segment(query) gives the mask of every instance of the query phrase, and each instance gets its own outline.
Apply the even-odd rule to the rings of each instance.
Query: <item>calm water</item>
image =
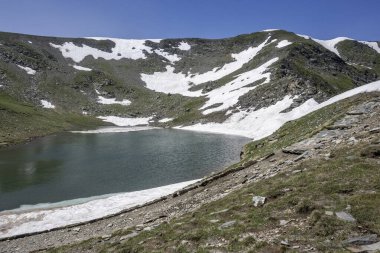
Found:
[[[69,133],[42,138],[27,144],[17,146],[4,150],[0,150],[0,211],[17,208],[21,205],[53,202],[112,193],[135,191],[200,178],[214,171],[239,160],[239,154],[243,145],[250,140],[235,136],[208,134],[186,131],[167,129],[155,129],[145,131],[121,133],[85,134],[75,134]]]

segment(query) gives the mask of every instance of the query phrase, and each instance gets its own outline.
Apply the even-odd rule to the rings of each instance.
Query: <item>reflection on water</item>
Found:
[[[155,129],[139,132],[96,134],[65,134],[43,138],[27,144],[14,147],[0,151],[0,210],[16,208],[24,204],[31,204],[51,202],[121,192],[140,190],[200,178],[214,170],[221,169],[226,165],[238,161],[241,148],[249,139],[233,136],[208,134],[170,129]]]
[[[5,162],[0,165],[0,193],[14,191],[26,187],[30,185],[40,184],[46,181],[51,180],[59,175],[59,170],[64,161],[60,160],[35,160],[37,161],[25,162],[26,163],[18,162]]]

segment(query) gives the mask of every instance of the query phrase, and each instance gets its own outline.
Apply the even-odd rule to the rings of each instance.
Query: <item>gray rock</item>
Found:
[[[290,146],[288,147],[287,147],[283,149],[282,148],[282,152],[290,154],[301,155],[307,151],[307,149],[299,147],[296,147]]]
[[[380,242],[379,242],[372,244],[368,245],[354,246],[348,247],[346,248],[352,252],[378,252],[380,249]]]
[[[368,131],[372,134],[376,133],[380,133],[380,127],[378,127],[376,128],[371,129]]]
[[[120,237],[120,241],[126,240],[134,237],[138,235],[138,234],[140,234],[135,231],[133,231],[133,232],[127,235]]]
[[[80,227],[76,227],[72,229],[73,231],[78,232],[80,231]]]
[[[103,235],[101,238],[104,240],[109,240],[111,237],[111,235]]]
[[[379,240],[376,234],[368,234],[370,235],[366,235],[357,237],[353,237],[343,241],[342,244],[346,246],[347,245],[366,245],[375,243],[379,241]]]
[[[341,212],[337,212],[335,213],[338,219],[349,222],[355,222],[356,220],[352,215],[346,212],[342,211]]]
[[[219,230],[220,229],[228,228],[236,224],[236,220],[231,220],[233,221],[229,221],[225,223],[223,223],[223,224],[219,226]]]
[[[252,201],[254,206],[256,207],[264,205],[265,201],[266,201],[266,197],[258,196],[253,196]]]

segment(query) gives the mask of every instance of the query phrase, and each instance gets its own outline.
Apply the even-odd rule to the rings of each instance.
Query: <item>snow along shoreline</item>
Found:
[[[198,179],[144,190],[130,192],[104,195],[87,198],[83,198],[53,203],[22,206],[16,209],[0,212],[0,239],[19,235],[28,234],[46,231],[72,225],[78,224],[116,214],[124,210],[148,203],[173,193],[181,189],[198,181]]]

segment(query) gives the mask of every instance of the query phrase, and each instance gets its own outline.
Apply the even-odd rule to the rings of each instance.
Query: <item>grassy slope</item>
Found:
[[[60,113],[47,109],[37,108],[31,105],[24,103],[20,103],[7,95],[0,93],[0,146],[21,142],[26,140],[56,132],[75,128],[92,127],[105,124],[96,118],[89,117],[85,117],[79,114],[65,113]]]
[[[208,252],[216,247],[207,246],[211,241],[223,242],[218,249],[230,252],[235,252],[241,250],[253,252],[281,252],[285,249],[262,241],[257,241],[250,235],[255,234],[270,235],[279,229],[279,220],[292,220],[287,226],[283,227],[278,240],[287,239],[294,245],[311,245],[324,252],[346,252],[341,246],[340,241],[353,234],[365,232],[380,233],[380,193],[380,174],[377,160],[361,156],[361,152],[367,148],[369,144],[357,144],[352,146],[335,150],[330,159],[316,158],[302,162],[296,169],[303,169],[303,173],[278,174],[274,177],[250,184],[242,189],[232,193],[220,200],[206,204],[197,211],[172,220],[168,223],[164,223],[152,231],[145,231],[133,238],[116,244],[98,244],[96,238],[74,245],[52,250],[52,252],[75,252],[89,250],[93,252]],[[250,144],[246,148],[246,159],[256,158],[310,136],[343,115],[350,107],[378,94],[364,94],[329,106],[295,121],[290,122],[277,131],[273,136]],[[327,215],[324,211],[341,211],[348,205],[352,206],[351,214],[357,218],[357,223],[342,222],[332,216]],[[252,195],[268,196],[269,201],[261,208],[254,208],[251,203]],[[236,219],[237,224],[227,229],[219,229],[220,224]],[[115,232],[114,237],[129,234],[132,229]],[[211,219],[218,219],[218,223],[210,223]],[[227,208],[228,212],[214,213]]]

